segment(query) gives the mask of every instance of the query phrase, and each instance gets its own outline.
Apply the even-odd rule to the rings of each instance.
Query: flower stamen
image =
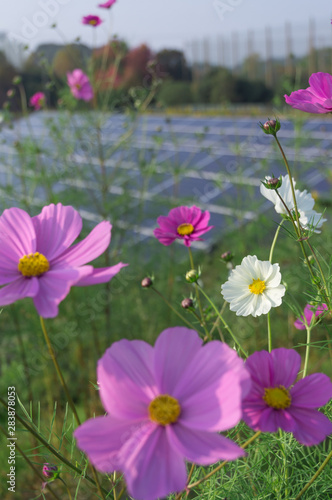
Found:
[[[280,386],[272,388],[265,388],[264,393],[263,399],[267,404],[269,406],[276,409],[283,409],[288,408],[291,404],[291,397],[289,391],[285,387],[280,385]]]
[[[39,276],[49,270],[50,266],[48,261],[46,257],[42,254],[38,252],[34,253],[31,253],[23,256],[19,261],[18,267],[18,271],[20,271],[22,275],[28,277],[32,277]]]
[[[177,229],[177,233],[182,236],[188,235],[192,234],[194,230],[194,226],[192,224],[188,223],[183,223],[179,225]]]
[[[165,394],[157,397],[151,401],[148,408],[149,416],[152,421],[164,426],[170,424],[174,423],[177,421],[181,411],[181,408],[178,400],[167,394]]]
[[[258,295],[258,294],[262,294],[266,287],[265,283],[266,282],[259,279],[253,279],[253,280],[252,284],[249,285],[249,289],[251,292],[252,293]]]

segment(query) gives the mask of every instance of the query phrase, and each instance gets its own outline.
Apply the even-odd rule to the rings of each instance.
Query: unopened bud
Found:
[[[279,120],[277,119],[268,119],[264,124],[260,123],[260,126],[264,133],[273,135],[275,136],[278,131],[279,131],[281,126]]]
[[[197,282],[197,281],[199,277],[199,273],[195,270],[191,269],[193,270],[191,270],[187,272],[185,277],[187,282],[192,283]]]
[[[7,92],[7,97],[10,98],[14,96],[15,94],[15,89],[9,89]]]
[[[190,298],[186,298],[182,300],[181,305],[184,309],[187,309],[193,307],[193,300]]]
[[[225,262],[230,262],[234,257],[234,255],[229,251],[227,251],[221,254],[221,259]]]
[[[263,185],[268,189],[272,190],[276,190],[280,188],[282,184],[282,177],[277,178],[272,175],[272,177],[264,179],[266,180],[261,182],[263,183]]]
[[[14,85],[18,85],[21,84],[22,80],[22,77],[18,75],[14,77],[12,81],[12,82]]]
[[[59,475],[58,467],[55,465],[50,464],[48,463],[44,463],[42,472],[45,477],[52,480],[56,479]]]
[[[152,286],[153,284],[153,282],[151,278],[150,277],[146,277],[142,280],[141,285],[144,288],[148,288]]]

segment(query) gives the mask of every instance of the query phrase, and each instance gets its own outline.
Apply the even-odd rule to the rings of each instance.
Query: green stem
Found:
[[[18,415],[12,407],[10,409],[15,412],[15,417],[15,419],[21,423],[27,430],[31,434],[50,452],[59,460],[63,463],[68,467],[83,477],[89,482],[95,486],[97,486],[97,484],[91,477],[84,473],[84,471],[79,468],[75,466],[61,454],[50,444],[24,420]],[[7,403],[0,396],[0,403],[6,408],[8,408]],[[101,487],[101,489],[107,496],[108,492],[105,488]]]
[[[206,336],[211,339],[210,336],[209,331],[208,331],[203,310],[200,298],[199,290],[199,286],[196,281],[194,284],[195,286],[195,290],[196,294],[197,302],[199,308],[201,319],[200,318],[201,325],[204,329]],[[188,247],[189,256],[191,268],[193,270],[195,269],[194,264],[192,252],[190,247]]]
[[[328,463],[332,457],[332,451],[331,451],[326,458],[315,474],[314,474],[310,480],[304,487],[296,497],[295,500],[298,500],[307,490],[313,483],[316,479],[321,473]]]
[[[275,246],[278,238],[281,227],[284,221],[283,219],[280,224],[278,226],[273,239],[271,246],[269,257],[269,262],[272,264],[273,255]],[[267,315],[267,324],[268,344],[268,351],[271,352],[272,348],[272,341],[271,324],[270,311]]]
[[[307,372],[309,357],[310,349],[310,347],[311,327],[306,325],[307,336],[306,345],[305,357],[303,373],[302,378],[303,378],[306,376]]]
[[[328,287],[326,281],[325,276],[322,269],[321,265],[317,256],[312,246],[309,241],[310,240],[306,240],[306,241],[311,252],[313,256],[321,275],[323,281],[325,293],[326,297],[324,298],[327,299],[327,304],[329,308],[330,305],[329,294]]]
[[[227,331],[228,331],[232,338],[235,343],[246,358],[248,357],[248,355],[239,342],[236,338],[232,331],[222,316],[213,302],[200,286],[198,285],[199,288],[204,297],[206,298],[215,311],[218,317],[219,317]]]
[[[162,298],[162,299],[168,306],[178,317],[182,319],[183,322],[187,324],[190,328],[195,330],[196,328],[181,315],[171,304],[157,289],[152,286],[150,288],[158,295]]]
[[[41,326],[49,352],[64,391],[69,405],[74,415],[77,425],[80,425],[80,420],[78,415],[76,409],[75,405],[72,399],[61,371],[60,367],[57,361],[56,356],[49,337],[47,331],[44,320],[44,318],[40,317]],[[92,465],[91,468],[97,487],[97,488],[102,498],[105,499],[104,495],[102,491],[101,487],[96,470]]]
[[[228,462],[229,461],[225,460],[219,465],[209,473],[201,479],[187,486],[187,489],[191,489],[197,486],[212,476],[217,472],[223,468]],[[261,433],[261,431],[257,431],[254,435],[241,446],[242,449],[244,449],[254,441]]]
[[[45,482],[45,479],[40,472],[34,465],[20,447],[17,443],[17,441],[15,441],[15,447],[19,452],[23,458],[36,475],[37,475],[42,482]],[[53,490],[49,483],[45,483],[53,497],[59,500],[61,500],[59,496]],[[6,431],[3,427],[4,426],[0,425],[0,429],[3,434],[8,438],[9,438],[9,436]],[[5,401],[1,400],[2,404],[3,403]],[[6,403],[5,406],[7,407]]]
[[[64,484],[64,485],[68,493],[69,499],[72,500],[72,497],[69,489],[67,485],[64,480],[60,477],[57,478]]]
[[[80,425],[81,423],[76,410],[75,405],[72,399],[61,371],[60,367],[57,361],[56,356],[49,337],[47,331],[44,320],[44,318],[40,317],[41,326],[44,336],[49,352],[49,353],[54,365],[59,378],[67,399],[69,405],[74,415],[77,425]]]

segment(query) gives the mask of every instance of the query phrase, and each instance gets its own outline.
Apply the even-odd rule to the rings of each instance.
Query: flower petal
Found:
[[[166,430],[171,446],[189,461],[201,465],[210,465],[220,460],[233,460],[245,455],[244,450],[232,441],[224,436],[214,433],[188,429],[187,427],[178,423],[172,426],[167,426]]]
[[[318,408],[327,404],[332,397],[332,384],[328,376],[321,373],[317,373],[308,376],[298,381],[290,391],[292,402],[292,406],[304,408]]]
[[[283,385],[286,389],[293,385],[301,366],[301,357],[295,350],[291,349],[282,348],[278,348],[271,351],[271,357],[273,361],[274,374],[272,387]]]
[[[76,286],[88,286],[103,283],[109,282],[113,277],[119,273],[122,268],[128,266],[128,264],[120,263],[110,267],[93,269],[93,272],[85,277],[84,277],[74,284]]]
[[[292,407],[291,410],[291,414],[297,425],[295,430],[293,432],[295,439],[304,445],[311,446],[319,443],[332,433],[332,422],[323,414],[316,410]]]
[[[36,252],[36,236],[32,220],[28,214],[24,210],[14,207],[4,211],[0,218],[0,240],[1,238],[0,254],[2,244],[5,244],[4,257],[11,263],[11,269],[16,263],[16,269],[20,258],[27,254]]]
[[[148,418],[148,404],[158,395],[154,377],[152,373],[153,365],[153,349],[150,345],[143,341],[136,340],[130,341],[124,339],[113,344],[105,353],[98,363],[97,373],[101,399],[106,410],[116,418],[134,420]]]
[[[124,465],[124,470],[128,491],[136,500],[155,500],[166,496],[172,493],[179,492],[185,488],[187,475],[185,463],[183,457],[170,445],[165,428],[161,426],[156,426],[150,423],[147,427],[136,432],[127,442],[121,450],[121,460]]]
[[[77,446],[87,454],[91,463],[99,470],[106,473],[121,469],[121,464],[119,460],[118,453],[130,435],[134,433],[139,424],[135,424],[115,419],[110,416],[105,416],[87,420],[74,431],[74,436],[77,441]]]
[[[48,206],[43,207],[41,214],[32,218],[37,238],[37,250],[44,255],[50,261],[55,259],[70,246],[80,233],[82,228],[82,219],[78,212],[72,206],[63,206],[60,202],[56,205],[52,204]]]
[[[37,278],[27,279],[22,277],[18,279],[0,289],[0,306],[3,306],[11,304],[18,300],[22,299],[26,297],[34,297],[38,294],[39,290],[39,283]]]
[[[83,265],[92,261],[101,255],[109,246],[111,238],[111,225],[108,221],[103,221],[96,226],[89,234],[88,236],[78,243],[69,248],[56,259],[56,262],[65,262],[70,267],[74,266],[75,267]]]
[[[58,315],[58,305],[68,294],[72,286],[80,279],[92,272],[92,266],[84,266],[84,267],[68,269],[53,268],[38,278],[39,288],[39,293],[34,298],[34,304],[39,315],[45,318],[50,318]]]

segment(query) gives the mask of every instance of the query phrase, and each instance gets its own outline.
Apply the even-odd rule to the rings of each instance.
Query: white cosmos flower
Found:
[[[319,229],[326,220],[322,215],[313,210],[314,204],[315,203],[312,195],[305,190],[301,191],[295,188],[295,181],[293,178],[293,182],[298,211],[300,215],[299,220],[300,223],[303,228],[309,230],[313,228],[315,233],[319,233]],[[291,212],[294,210],[294,205],[289,175],[282,176],[282,184],[278,191],[285,204]],[[274,204],[274,208],[278,214],[288,215],[287,211],[277,194],[275,190],[268,189],[261,183],[260,190],[262,195]],[[271,177],[266,177],[267,181]]]
[[[230,303],[230,310],[235,311],[237,316],[246,316],[251,315],[255,317],[269,312],[271,308],[280,306],[285,292],[285,287],[280,284],[281,276],[279,269],[279,264],[272,264],[268,261],[259,261],[256,256],[247,256],[242,260],[241,264],[235,267],[232,271],[227,282],[222,285],[221,292],[225,300]]]

